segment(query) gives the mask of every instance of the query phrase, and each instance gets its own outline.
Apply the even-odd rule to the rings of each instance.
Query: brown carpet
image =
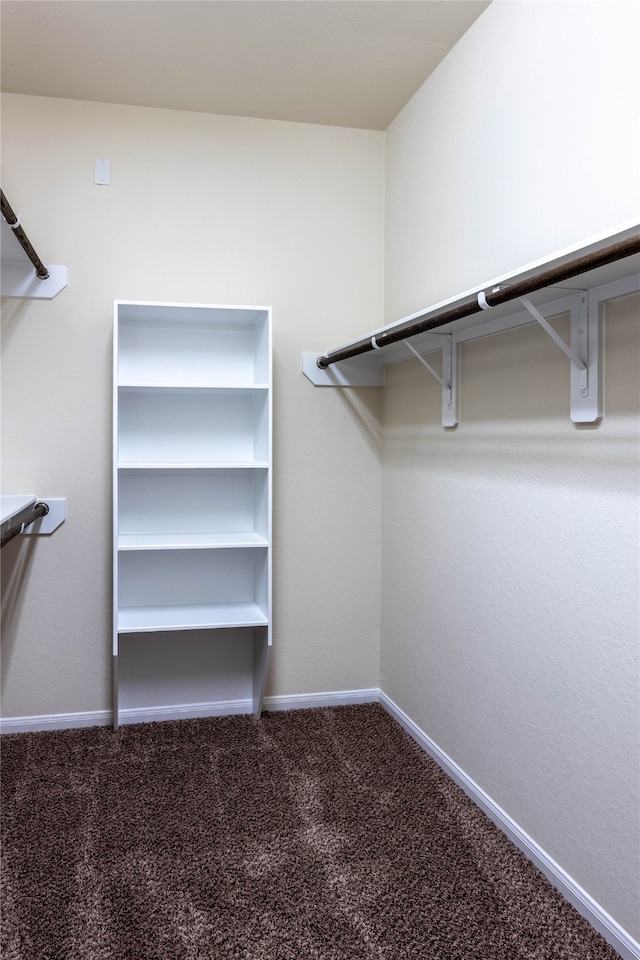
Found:
[[[103,727],[2,737],[3,896],[2,953],[4,960],[299,960],[609,960],[619,957],[439,768],[378,705],[363,705],[265,714],[260,722],[246,716],[128,726],[116,732]]]

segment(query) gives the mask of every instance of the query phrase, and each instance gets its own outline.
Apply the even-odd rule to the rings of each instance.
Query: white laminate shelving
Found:
[[[20,514],[24,510],[35,505],[37,499],[35,495],[2,495],[0,498],[0,522],[3,524],[10,521]]]
[[[193,711],[224,713],[224,704],[248,702],[256,717],[260,714],[271,636],[271,418],[271,308],[149,303],[116,301],[114,324],[114,726],[142,712],[183,715],[193,701]],[[220,649],[220,669],[216,669],[217,644]],[[181,679],[172,686],[172,675]]]

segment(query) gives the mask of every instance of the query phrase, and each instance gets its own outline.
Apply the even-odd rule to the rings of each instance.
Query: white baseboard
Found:
[[[218,701],[207,703],[187,704],[142,708],[125,708],[120,710],[120,724],[125,724],[184,719],[199,717],[251,713],[253,709],[251,699],[228,701]],[[0,732],[4,734],[66,729],[95,726],[107,726],[112,724],[112,710],[0,718]],[[263,707],[264,711],[280,711],[373,702],[379,702],[380,692],[378,688],[363,689],[265,697]]]
[[[111,710],[45,715],[10,717],[0,719],[0,734],[38,732],[96,726],[109,726],[112,722],[112,714]]]
[[[263,707],[264,711],[285,711],[289,710],[336,706],[355,704],[376,703],[380,701],[380,692],[378,688],[326,692],[285,696],[273,696],[264,698]]]
[[[474,781],[379,688],[264,697],[264,711],[280,711],[379,702],[387,711],[498,827],[542,872],[574,907],[618,952],[624,960],[640,960],[640,945],[585,891]],[[121,710],[121,723],[125,724],[209,716],[250,713],[252,708],[250,700],[231,701]],[[89,712],[7,718],[0,720],[0,731],[4,734],[111,725],[112,719],[111,710]]]
[[[575,908],[625,960],[640,960],[640,945],[558,864],[476,783],[381,690],[379,702],[389,713],[498,827],[540,870]]]
[[[119,714],[120,725],[124,725],[187,719],[193,719],[201,717],[225,716],[252,713],[253,707],[251,699],[221,701],[138,708],[121,708]]]

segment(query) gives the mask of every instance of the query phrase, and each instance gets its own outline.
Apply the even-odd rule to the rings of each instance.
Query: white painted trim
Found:
[[[38,732],[96,726],[106,726],[112,723],[112,714],[111,710],[71,713],[0,718],[0,735],[29,732]]]
[[[121,709],[120,714],[120,724],[144,723],[209,716],[219,716],[252,712],[252,700],[243,700],[218,702]],[[0,719],[0,733],[5,734],[25,732],[34,732],[98,726],[112,726],[113,714],[111,710],[102,711],[6,718]]]
[[[289,710],[336,706],[355,704],[376,703],[380,701],[380,688],[313,693],[309,694],[264,697],[263,707],[264,711],[285,711]]]
[[[159,707],[125,708],[120,711],[120,723],[125,724],[192,718],[200,716],[219,716],[235,714],[252,713],[253,709],[252,699],[209,702],[194,704],[179,704]],[[112,724],[112,710],[1,718],[0,723],[0,733],[5,734],[77,728],[95,726],[107,726]],[[278,711],[374,702],[379,702],[380,692],[378,688],[362,689],[264,697],[263,710]]]
[[[574,907],[604,938],[626,960],[640,960],[640,945],[555,861],[470,777],[381,690],[379,701],[388,712],[498,827],[542,872]]]
[[[224,716],[242,714],[251,714],[253,710],[253,702],[250,698],[239,700],[193,703],[151,707],[121,708],[119,712],[119,721],[120,725],[198,718],[199,717]]]

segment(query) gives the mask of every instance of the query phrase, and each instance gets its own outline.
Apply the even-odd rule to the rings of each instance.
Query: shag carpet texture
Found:
[[[361,705],[263,714],[262,720],[239,716],[124,726],[118,732],[105,727],[8,735],[2,737],[2,957],[6,960],[614,960],[619,955],[609,946],[379,705]]]

